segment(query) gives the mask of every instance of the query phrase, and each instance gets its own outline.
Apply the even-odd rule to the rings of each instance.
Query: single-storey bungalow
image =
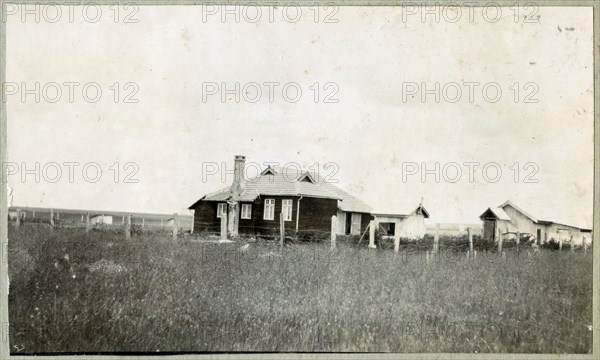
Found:
[[[490,207],[479,216],[483,223],[483,239],[498,241],[498,237],[508,233],[513,235],[518,232],[533,238],[540,244],[552,240],[581,245],[583,242],[590,243],[592,239],[592,228],[564,224],[568,221],[549,220],[524,210],[509,200],[496,207]]]
[[[230,236],[241,234],[276,235],[280,228],[280,215],[283,218],[286,230],[300,234],[312,232],[330,233],[332,216],[336,215],[338,219],[338,234],[358,234],[366,228],[372,218],[370,214],[371,208],[359,199],[340,189],[317,174],[291,167],[269,166],[254,178],[248,179],[244,178],[246,157],[242,156],[234,156],[234,180],[230,186],[202,197],[188,208],[194,211],[193,233],[219,233],[221,228],[221,220],[224,216],[227,227],[227,231]]]

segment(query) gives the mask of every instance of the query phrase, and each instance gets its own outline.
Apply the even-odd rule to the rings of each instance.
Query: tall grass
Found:
[[[226,244],[202,243],[147,235],[126,241],[118,234],[22,227],[9,229],[9,284],[10,348],[16,353],[67,352],[154,352],[158,351],[221,352],[241,351],[440,352],[591,353],[592,334],[588,327],[592,320],[592,254],[542,250],[535,256],[509,248],[505,260],[493,253],[482,253],[475,259],[467,259],[463,252],[447,252],[437,259],[426,261],[423,251],[370,250],[343,245],[330,252],[328,245],[311,243],[286,246],[282,252],[276,244],[252,243],[246,252],[238,251],[242,243]],[[75,278],[64,267],[67,252]]]

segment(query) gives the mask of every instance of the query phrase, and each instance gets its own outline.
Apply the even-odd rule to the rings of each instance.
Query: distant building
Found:
[[[436,224],[430,223],[425,225],[426,229],[426,234],[433,236],[437,230],[439,236],[462,236],[467,234],[467,229],[470,229],[471,234],[481,236],[483,229],[481,223],[442,223]]]
[[[497,207],[490,207],[479,216],[483,223],[483,237],[484,239],[497,241],[499,237],[509,233],[513,237],[517,232],[535,239],[539,243],[543,243],[552,240],[581,245],[583,242],[590,243],[592,239],[592,229],[590,228],[565,224],[566,221],[544,218],[524,210],[509,200],[505,202]]]
[[[109,225],[113,224],[113,216],[109,215],[97,215],[90,217],[90,222],[92,225],[99,224],[105,224]]]
[[[17,218],[20,214],[20,220],[22,221],[26,219],[27,215],[27,213],[23,211],[20,212],[15,209],[9,209],[8,214],[9,220],[14,221],[16,221]]]

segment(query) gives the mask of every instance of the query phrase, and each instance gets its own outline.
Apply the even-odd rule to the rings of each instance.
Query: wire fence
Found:
[[[26,220],[22,219],[9,219],[9,224],[15,227],[42,227],[50,229],[81,229],[87,231],[98,231],[114,233],[121,233],[126,235],[128,231],[130,235],[136,236],[140,236],[144,234],[172,234],[175,228],[176,234],[183,234],[190,233],[192,229],[191,222],[175,221],[161,223],[141,222],[134,223],[120,222],[115,223],[91,222],[87,219],[83,222],[77,221],[67,221],[59,219],[45,218],[35,218]]]
[[[479,235],[472,235],[470,239],[468,234],[458,235],[433,235],[426,234],[421,237],[406,238],[400,237],[397,242],[395,236],[385,236],[386,232],[376,229],[372,243],[378,248],[384,250],[392,249],[398,251],[426,251],[467,252],[472,251],[501,252],[508,249],[519,248],[524,249],[528,248],[556,250],[585,251],[592,248],[592,243],[575,244],[568,242],[561,243],[552,239],[541,244],[536,244],[535,238],[522,234],[518,242],[514,236],[507,236],[499,243],[493,240],[484,239]],[[147,234],[158,235],[189,236],[193,238],[223,238],[221,227],[211,222],[197,222],[193,224],[201,229],[192,232],[192,224],[175,221],[159,223],[147,222],[127,223],[91,223],[88,219],[84,222],[47,218],[35,218],[17,221],[13,219],[10,223],[16,226],[46,227],[50,229],[84,229],[88,231],[97,231],[141,237]],[[283,227],[273,225],[269,226],[259,225],[240,225],[238,239],[254,240],[277,241],[287,244],[310,242],[327,242],[332,240],[332,231],[318,228],[296,230],[295,226]],[[368,226],[361,235],[334,235],[333,247],[336,243],[359,248],[367,248],[371,242]],[[226,237],[230,237],[229,232]]]

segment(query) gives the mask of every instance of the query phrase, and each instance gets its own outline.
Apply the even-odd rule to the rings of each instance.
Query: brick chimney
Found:
[[[238,236],[239,226],[239,217],[240,205],[239,203],[240,197],[245,187],[244,175],[245,165],[245,156],[239,155],[234,156],[234,179],[229,191],[231,198],[228,202],[228,233],[231,238],[235,238]]]
[[[246,157],[241,155],[236,155],[234,159],[234,177],[233,182],[231,186],[230,192],[233,201],[237,201],[245,188],[244,174]]]

